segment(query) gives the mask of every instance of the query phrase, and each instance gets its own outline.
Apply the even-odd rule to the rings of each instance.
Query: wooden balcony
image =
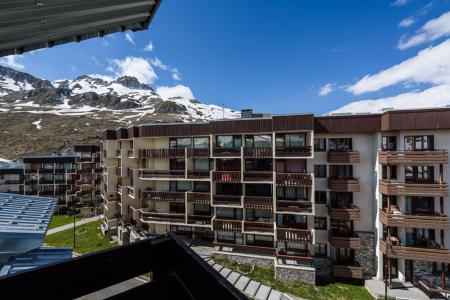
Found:
[[[400,195],[409,196],[414,196],[437,197],[446,197],[448,194],[448,184],[444,183],[436,183],[438,182],[430,183],[409,183],[383,180],[379,180],[379,189],[380,193],[387,195],[393,195],[402,196]]]
[[[212,216],[198,215],[188,215],[188,222],[189,224],[204,225],[210,225],[212,220]]]
[[[360,190],[360,184],[358,179],[351,178],[347,179],[341,179],[329,178],[328,181],[328,188],[333,191],[344,192],[359,192]]]
[[[184,203],[185,201],[185,192],[181,192],[161,191],[141,191],[141,199],[144,200],[148,201],[169,202]]]
[[[185,171],[183,170],[140,170],[139,173],[139,177],[143,179],[157,179],[162,178],[160,179],[169,178],[184,178],[185,176]]]
[[[345,163],[349,164],[354,163],[359,163],[360,161],[360,153],[357,151],[328,151],[327,156],[327,161],[330,163]]]
[[[330,244],[334,247],[338,248],[359,249],[361,248],[361,238],[353,233],[347,232],[343,233],[332,231],[329,238]]]
[[[310,146],[299,146],[297,147],[276,147],[276,157],[310,157],[312,154],[312,147]]]
[[[185,158],[185,149],[183,148],[176,148],[172,149],[168,148],[163,148],[165,149],[139,149],[139,158],[151,158],[156,159],[175,158]]]
[[[243,181],[267,181],[271,182],[273,179],[273,172],[271,171],[245,171],[243,175]]]
[[[274,231],[274,226],[273,222],[266,222],[248,221],[244,221],[244,231],[249,232],[256,232],[269,233],[273,233]]]
[[[415,261],[423,261],[430,262],[443,263],[447,264],[450,263],[450,250],[446,249],[436,248],[430,248],[409,246],[393,245],[389,244],[381,238],[379,246],[380,251],[386,255],[391,258],[402,258]]]
[[[210,204],[211,202],[211,195],[210,193],[200,192],[187,192],[187,199],[188,203],[203,204]]]
[[[236,220],[235,220],[213,219],[213,230],[223,231],[234,232],[241,232],[242,230],[242,221]]]
[[[273,154],[272,152],[273,152],[271,147],[266,147],[262,148],[244,148],[244,157],[248,159],[268,159],[272,158]]]
[[[279,199],[277,198],[276,202],[276,206],[277,212],[287,212],[308,213],[312,213],[312,203],[308,201],[300,200],[295,200]]]
[[[228,148],[214,147],[213,150],[213,156],[216,157],[240,157],[241,155],[241,148]]]
[[[241,206],[242,204],[242,196],[232,195],[214,195],[213,198],[213,205],[222,205]]]
[[[185,223],[185,214],[175,213],[167,213],[147,212],[142,212],[141,215],[141,220],[144,222],[155,222],[174,223]]]
[[[248,209],[252,209],[269,210],[273,211],[273,197],[261,196],[244,196],[244,207]]]
[[[216,182],[235,183],[240,183],[241,181],[241,171],[213,171],[213,181]]]
[[[393,164],[422,165],[448,164],[448,150],[427,150],[425,151],[379,151],[379,164]]]
[[[388,213],[384,211],[379,211],[379,217],[380,221],[385,225],[391,227],[414,228],[433,229],[437,229],[444,230],[450,228],[449,218],[447,216],[433,215],[412,215],[396,214]]]
[[[190,179],[209,179],[210,177],[210,171],[208,170],[188,170],[187,173],[187,178]]]
[[[208,148],[189,148],[191,149],[187,149],[187,156],[190,158],[209,158],[210,156],[210,149]]]
[[[311,174],[307,173],[276,173],[276,185],[279,186],[290,186],[295,187],[312,186],[312,178]]]
[[[334,207],[330,205],[329,207],[328,205],[328,215],[329,213],[331,219],[343,220],[347,221],[348,220],[354,220],[352,221],[360,220],[361,215],[360,210],[359,208],[355,206],[351,206],[345,207],[344,206]]]
[[[349,265],[333,264],[332,267],[332,275],[336,277],[347,278],[360,279],[364,279],[364,275],[362,267],[358,265]]]
[[[290,243],[297,243],[306,244],[311,243],[312,239],[312,234],[310,230],[300,229],[290,229],[278,228],[277,231],[277,237],[278,241],[280,241]]]

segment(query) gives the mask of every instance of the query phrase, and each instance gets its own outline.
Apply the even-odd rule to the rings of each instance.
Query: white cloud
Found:
[[[177,81],[180,81],[181,80],[181,76],[178,70],[179,69],[174,68],[172,69],[171,70],[172,74],[172,78]]]
[[[394,6],[399,7],[404,5],[408,3],[410,1],[408,0],[397,0],[395,1],[390,5]]]
[[[100,66],[101,65],[97,58],[94,56],[91,57],[91,58],[94,63],[96,66]]]
[[[415,23],[416,20],[412,17],[409,17],[404,19],[399,22],[398,26],[402,28],[406,28],[410,26],[414,23]]]
[[[332,83],[328,83],[326,84],[320,88],[318,95],[321,96],[325,96],[332,92],[334,89],[334,84]]]
[[[188,99],[194,99],[194,96],[190,88],[186,86],[182,85],[178,84],[180,85],[172,86],[173,87],[165,86],[158,86],[156,89],[156,93],[160,95],[160,96],[164,98],[181,97]]]
[[[135,45],[134,38],[134,36],[132,32],[128,31],[125,32],[125,37],[126,41],[127,41],[133,45]]]
[[[401,83],[409,82],[420,83],[427,83],[435,85],[446,84],[450,84],[450,39],[449,39],[436,46],[425,49],[421,51],[415,56],[402,62],[399,64],[384,70],[374,75],[367,75],[357,82],[347,88],[347,91],[357,95],[369,92],[377,91],[383,88]]]
[[[152,84],[158,77],[150,63],[146,59],[139,57],[135,57],[129,56],[123,59],[114,59],[110,61],[111,65],[107,69],[107,71],[115,73],[116,76],[123,76],[127,75],[136,77],[141,83]]]
[[[152,41],[149,41],[149,42],[142,50],[146,52],[152,52],[154,48]]]
[[[150,63],[155,67],[160,68],[162,70],[167,70],[168,68],[168,66],[162,62],[159,58],[155,57],[156,58],[150,59]]]
[[[450,12],[448,12],[443,14],[439,17],[435,19],[430,20],[424,25],[412,36],[406,39],[404,38],[400,39],[397,47],[402,50],[419,45],[423,43],[433,41],[439,38],[444,37],[450,35]]]
[[[438,107],[444,107],[450,105],[450,84],[445,84],[429,88],[422,91],[402,93],[396,96],[388,97],[377,99],[372,99],[357,101],[346,105],[329,113],[329,114],[334,113],[378,113],[384,111],[382,110],[387,108],[398,109],[414,109]]]
[[[21,70],[25,69],[25,66],[17,61],[20,59],[24,57],[21,55],[12,55],[1,58],[0,59],[0,64],[6,66],[8,66],[12,68]]]

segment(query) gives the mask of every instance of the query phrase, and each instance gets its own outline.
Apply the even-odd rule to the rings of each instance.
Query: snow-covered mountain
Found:
[[[83,115],[98,119],[107,116],[110,120],[114,119],[121,122],[126,122],[151,115],[156,117],[161,114],[170,114],[170,118],[160,118],[166,120],[191,121],[224,118],[234,118],[239,117],[239,113],[230,109],[210,104],[203,104],[197,100],[178,97],[165,99],[156,93],[150,86],[140,83],[135,77],[125,76],[114,79],[103,76],[83,75],[71,80],[59,80],[51,82],[10,68],[0,66],[0,112],[23,112],[78,116]]]

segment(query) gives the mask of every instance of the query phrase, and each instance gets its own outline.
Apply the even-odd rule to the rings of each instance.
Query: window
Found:
[[[250,148],[271,148],[272,146],[272,136],[268,135],[255,135],[253,136],[246,136],[245,139],[245,147]]]
[[[307,229],[307,219],[305,215],[291,215],[287,214],[283,215],[281,214],[277,214],[277,227],[284,228],[286,228]]]
[[[429,135],[431,136],[405,136],[404,139],[404,149],[407,151],[414,151],[429,150],[433,150],[434,148],[434,136]]]
[[[192,146],[192,139],[190,138],[170,138],[169,141],[169,148],[191,148]]]
[[[341,152],[350,151],[352,150],[352,138],[330,138],[329,140],[328,138],[328,143],[329,151],[337,151]]]
[[[344,179],[353,178],[353,166],[351,165],[331,165],[330,168],[330,177],[333,178]]]
[[[242,184],[238,183],[217,183],[216,186],[216,194],[219,195],[242,195]]]
[[[227,219],[238,220],[242,220],[243,215],[242,214],[242,209],[237,208],[217,207],[216,211],[217,215],[217,219]]]
[[[318,204],[326,204],[327,200],[327,195],[326,191],[315,191],[315,203]]]
[[[245,190],[246,196],[259,196],[272,197],[272,185],[270,184],[246,184],[245,186]]]
[[[382,139],[382,143],[381,147],[383,151],[384,150],[395,151],[397,147],[397,141],[396,136],[383,136]]]
[[[282,199],[297,200],[301,200],[308,201],[308,188],[306,187],[277,187],[277,198]]]
[[[317,152],[325,152],[326,150],[326,139],[324,138],[315,138],[314,141],[314,151]]]
[[[194,170],[210,170],[210,163],[209,159],[194,159]]]
[[[248,171],[271,171],[273,170],[272,165],[272,160],[270,159],[249,159],[245,161],[245,170]]]
[[[251,221],[270,222],[272,222],[272,217],[273,215],[271,211],[270,210],[252,209],[246,209],[246,220]]]
[[[239,159],[218,159],[216,162],[216,170],[219,171],[240,171],[241,169],[241,163]]]
[[[330,203],[333,207],[346,206],[351,206],[353,202],[353,193],[351,192],[337,192],[331,191],[330,194]]]
[[[182,191],[180,192],[188,191],[192,189],[191,184],[191,182],[187,181],[170,181],[169,183],[169,187],[170,191]]]
[[[178,213],[180,214],[185,213],[185,204],[183,203],[176,203],[170,202],[169,209],[170,209],[170,213]]]
[[[388,179],[397,179],[397,167],[395,166],[390,166],[390,178]],[[383,165],[382,168],[382,179],[387,179],[387,166]]]
[[[184,170],[185,168],[185,159],[170,159],[170,170]]]
[[[194,215],[210,215],[211,208],[210,205],[206,204],[200,204],[194,203]]]
[[[210,192],[210,183],[205,181],[194,181],[193,184],[194,188],[193,190],[197,192]]]
[[[306,133],[293,133],[291,134],[282,134],[277,136],[276,139],[276,146],[279,147],[302,147],[306,145]]]
[[[199,149],[205,149],[209,148],[209,138],[207,137],[197,137],[193,139],[194,144],[194,148]]]
[[[325,217],[315,217],[314,220],[314,228],[317,230],[327,230],[327,218]]]
[[[327,244],[316,244],[315,243],[314,248],[315,257],[327,257]]]
[[[239,136],[217,136],[217,147],[222,148],[240,148],[241,146],[241,137]]]
[[[432,166],[405,166],[405,181],[414,182],[433,182],[434,180],[434,167]]]
[[[327,177],[326,166],[327,165],[314,165],[314,174],[316,178],[325,178]]]

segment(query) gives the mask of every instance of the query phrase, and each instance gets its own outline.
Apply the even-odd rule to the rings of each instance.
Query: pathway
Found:
[[[388,296],[400,300],[428,300],[430,299],[426,294],[416,287],[409,283],[405,283],[401,282],[393,281],[393,285],[396,288],[388,288],[387,292]],[[385,290],[385,285],[383,281],[377,280],[375,279],[365,280],[365,286],[368,291],[376,298],[384,298]]]
[[[51,229],[47,231],[47,235],[55,234],[55,233],[63,231],[69,229],[73,228],[73,223],[72,223]],[[78,226],[82,225],[99,220],[100,218],[100,216],[93,216],[95,217],[87,218],[83,219],[76,222],[75,225]]]

